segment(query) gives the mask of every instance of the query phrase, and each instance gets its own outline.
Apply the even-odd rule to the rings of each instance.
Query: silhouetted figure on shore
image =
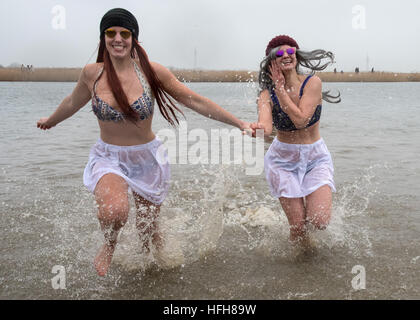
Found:
[[[26,67],[23,63],[21,66],[21,72],[33,72],[33,65],[26,65]]]
[[[27,65],[21,64],[21,72],[28,72],[32,69],[30,69],[30,65]]]
[[[357,66],[355,69],[355,73],[359,73],[359,68]]]
[[[335,67],[334,69],[334,73],[337,73],[337,69]]]
[[[372,66],[371,72],[374,73],[374,68]]]

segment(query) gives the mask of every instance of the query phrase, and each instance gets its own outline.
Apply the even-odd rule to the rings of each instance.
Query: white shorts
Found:
[[[121,146],[108,144],[99,139],[95,145],[91,148],[89,159],[84,171],[83,180],[85,186],[93,193],[99,180],[106,174],[111,173],[115,174],[123,178],[127,183],[130,189],[152,203],[157,204],[161,204],[164,200],[168,192],[170,176],[170,169],[167,151],[163,146],[160,140],[156,138],[152,141],[145,144],[130,146]]]
[[[264,164],[266,178],[272,195],[277,198],[283,197],[290,198],[298,198],[305,197],[324,185],[328,185],[334,193],[336,191],[333,179],[334,170],[331,156],[323,139],[322,138],[312,144],[289,144],[281,142],[276,137],[265,155]]]

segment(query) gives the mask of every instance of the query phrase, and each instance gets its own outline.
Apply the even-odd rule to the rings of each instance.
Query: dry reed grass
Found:
[[[411,82],[415,81],[416,82],[420,81],[420,73],[405,73],[383,72],[361,72],[357,73],[351,72],[338,73],[330,72],[321,72],[316,74],[325,82]]]
[[[24,70],[23,71],[19,68],[0,68],[0,81],[22,81],[45,82],[76,82],[78,79],[82,68],[39,68],[32,71]]]
[[[39,68],[35,69],[31,72],[26,70],[23,71],[19,68],[0,68],[0,81],[23,81],[46,82],[75,82],[78,80],[81,70],[80,68]],[[316,74],[325,82],[405,82],[420,81],[420,73],[404,73],[382,72],[362,72],[358,73],[350,72],[338,73],[330,72],[320,72]],[[242,70],[238,71],[224,70],[220,71],[200,70],[183,70],[178,69],[171,70],[180,81],[187,82],[249,82],[258,81],[258,72],[254,71],[246,71]]]

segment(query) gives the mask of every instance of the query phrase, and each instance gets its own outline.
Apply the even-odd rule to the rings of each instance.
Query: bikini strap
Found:
[[[135,68],[136,73],[141,83],[146,94],[147,95],[151,98],[152,96],[151,89],[148,83],[145,79],[139,67],[135,61],[133,59],[133,61]],[[100,70],[94,83],[93,90],[93,95],[96,96],[96,89],[97,83],[102,74],[104,70],[104,69],[103,65]]]
[[[96,89],[97,83],[99,79],[103,72],[104,68],[103,65],[98,73],[97,77],[94,83],[93,90],[93,95],[96,96],[96,91],[95,93]]]
[[[300,89],[299,98],[301,98],[303,94],[304,87],[305,87],[308,81],[312,76],[313,75],[308,75],[304,81]]]
[[[271,99],[274,105],[277,106],[275,105],[280,105],[278,98],[274,90],[274,88],[270,88],[270,93]]]
[[[145,77],[137,64],[134,60],[133,61],[135,68],[136,73],[143,87],[143,89],[147,96],[152,97],[151,90],[151,89],[148,83],[145,79]]]

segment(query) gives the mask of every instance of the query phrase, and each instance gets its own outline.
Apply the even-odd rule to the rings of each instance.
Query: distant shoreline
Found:
[[[24,81],[31,82],[77,82],[82,68],[36,68],[31,71],[19,68],[0,68],[0,81],[20,82]],[[420,82],[420,73],[406,73],[384,72],[376,71],[374,72],[361,72],[357,73],[353,72],[318,72],[317,75],[325,82]],[[176,69],[171,70],[180,81],[187,82],[251,82],[258,81],[258,71],[248,71],[240,70],[236,71],[230,70],[213,71],[209,70],[193,70]]]

